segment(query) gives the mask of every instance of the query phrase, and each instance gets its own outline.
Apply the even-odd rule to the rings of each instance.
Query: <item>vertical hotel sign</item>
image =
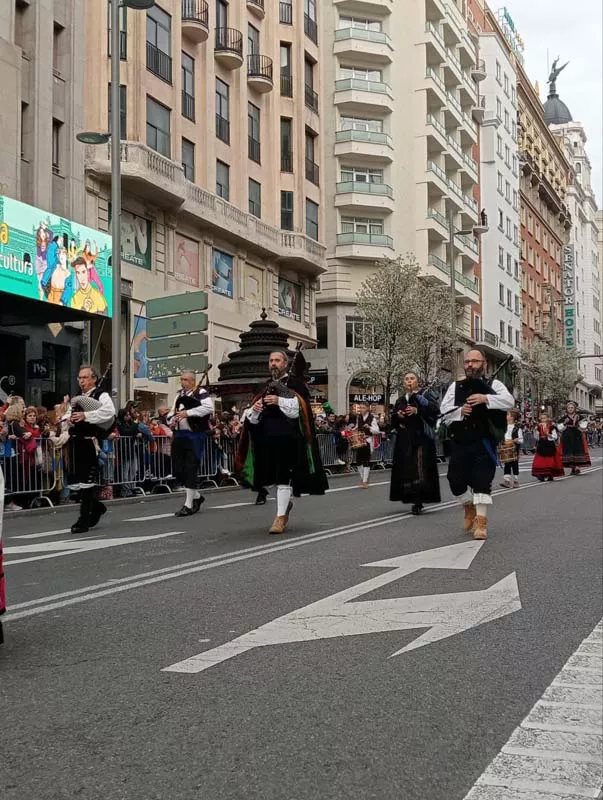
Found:
[[[575,347],[576,343],[575,296],[575,257],[573,245],[565,245],[563,251],[564,258],[563,269],[563,289],[564,311],[564,339],[566,349],[571,349]]]

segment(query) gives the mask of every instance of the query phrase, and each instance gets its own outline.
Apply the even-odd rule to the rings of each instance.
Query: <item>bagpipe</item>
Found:
[[[280,379],[270,379],[260,394],[253,402],[263,401],[266,396],[272,395],[290,399],[298,395],[288,384],[294,382],[298,383],[303,382],[304,386],[307,381],[309,365],[302,352],[302,343],[298,341],[287,375]]]
[[[71,412],[86,412],[98,410],[102,405],[99,400],[86,395],[77,395],[70,400]],[[97,389],[104,391],[104,386],[113,365],[110,362],[97,385]],[[111,430],[115,421],[115,416],[110,421],[98,424],[97,427],[104,431]]]
[[[513,360],[513,356],[509,355],[489,377],[478,378],[470,377],[456,382],[455,389],[455,406],[446,412],[440,414],[438,418],[441,419],[462,408],[470,396],[474,394],[492,394],[492,385],[498,374]],[[498,412],[504,415],[506,420],[506,412]]]
[[[185,394],[179,394],[176,400],[175,408],[175,412],[188,411],[201,405],[201,401],[199,398],[199,393],[201,389],[209,387],[209,372],[213,365],[209,363],[206,369],[202,374],[201,378],[193,391],[191,395]]]

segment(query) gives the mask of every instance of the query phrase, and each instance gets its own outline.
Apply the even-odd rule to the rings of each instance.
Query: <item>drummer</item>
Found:
[[[368,403],[360,403],[357,407],[357,413],[350,416],[350,424],[352,428],[350,438],[351,447],[356,453],[356,463],[361,480],[360,487],[366,490],[369,486],[371,453],[373,449],[374,438],[380,435],[377,418],[372,414]]]
[[[519,463],[520,449],[523,442],[523,435],[521,426],[519,423],[519,412],[515,410],[511,410],[507,412],[507,426],[504,441],[499,447],[498,452],[500,462],[504,472],[504,478],[500,485],[504,488],[519,488]]]

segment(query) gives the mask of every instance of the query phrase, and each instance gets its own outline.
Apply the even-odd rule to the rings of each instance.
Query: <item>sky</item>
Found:
[[[524,43],[525,69],[532,82],[539,81],[541,101],[546,100],[548,89],[546,82],[550,71],[547,67],[547,50],[549,66],[558,55],[560,59],[559,65],[570,62],[557,81],[557,90],[560,97],[570,109],[573,119],[584,124],[587,137],[587,149],[593,168],[592,184],[599,208],[603,206],[603,122],[602,115],[603,93],[603,54],[602,47],[603,25],[603,2],[599,0],[506,0],[506,6]],[[491,8],[496,12],[499,7],[492,1]]]

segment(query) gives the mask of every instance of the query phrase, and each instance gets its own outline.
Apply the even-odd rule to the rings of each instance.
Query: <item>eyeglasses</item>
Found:
[[[464,360],[464,365],[474,364],[478,364],[480,365],[484,363],[484,361],[479,359],[468,359]]]

